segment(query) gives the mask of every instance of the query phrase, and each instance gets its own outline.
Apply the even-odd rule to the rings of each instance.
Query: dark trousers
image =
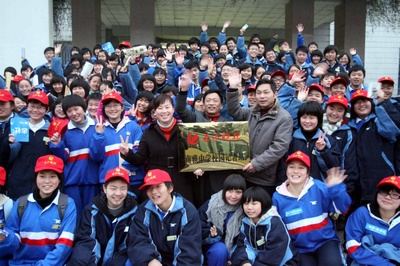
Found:
[[[315,266],[337,266],[344,265],[343,261],[344,259],[340,248],[340,244],[337,241],[333,240],[326,243],[320,247],[312,253],[300,253],[300,265]]]

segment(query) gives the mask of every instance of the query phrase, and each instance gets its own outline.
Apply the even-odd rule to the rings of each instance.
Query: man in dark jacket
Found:
[[[173,192],[173,186],[170,175],[165,171],[157,169],[149,170],[144,180],[144,184],[138,189],[142,190],[145,189],[149,199],[140,205],[136,213],[133,226],[129,229],[129,243],[128,252],[131,265],[153,265],[157,266],[168,265],[202,265],[202,241],[200,220],[196,209],[191,203],[178,194]]]
[[[127,234],[137,208],[137,203],[134,197],[128,192],[129,186],[129,173],[122,168],[117,167],[107,172],[102,192],[94,198],[92,203],[85,207],[75,233],[75,241],[71,258],[68,265],[124,265],[128,258],[127,249],[128,244],[127,239]]]

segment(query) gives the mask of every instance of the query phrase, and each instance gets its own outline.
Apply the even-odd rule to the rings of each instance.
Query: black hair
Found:
[[[261,38],[259,34],[256,33],[252,35],[250,39],[250,42],[253,42],[253,39],[258,38],[261,42]]]
[[[156,43],[152,45],[152,50],[155,49],[162,49],[162,45],[160,43]]]
[[[188,42],[189,46],[193,44],[198,44],[196,45],[200,46],[200,40],[199,39],[195,37],[191,37]]]
[[[192,109],[195,110],[195,103],[198,101],[203,101],[204,97],[204,94],[200,93],[202,94],[199,94],[196,96],[195,97],[192,104],[191,105]]]
[[[95,55],[95,50],[99,49],[102,50],[102,46],[99,44],[97,44],[93,47],[92,54]]]
[[[242,204],[248,203],[252,201],[254,202],[257,201],[261,203],[261,212],[260,217],[269,210],[272,206],[272,201],[270,196],[263,188],[256,186],[258,187],[251,187],[246,190],[243,195],[242,200]]]
[[[263,77],[268,76],[271,76],[272,73],[269,71],[265,71],[260,77],[259,81],[262,80],[270,80],[270,77],[268,79]],[[276,86],[274,82],[272,82],[275,87],[275,91],[276,90]]]
[[[351,102],[350,113],[350,119],[356,119],[358,116],[354,109],[354,107],[357,101],[358,101],[363,98],[358,98],[360,99],[355,100],[352,104]],[[364,99],[368,100],[371,104],[371,110],[370,114],[373,113],[375,113],[375,104],[373,100],[373,99],[364,98]]]
[[[156,55],[156,59],[160,58],[161,57],[165,57],[166,55],[163,49],[161,49],[157,51]]]
[[[21,74],[22,72],[23,71],[28,70],[32,71],[32,72],[29,78],[31,78],[35,75],[33,71],[34,70],[32,66],[28,65],[23,65],[20,70]]]
[[[50,74],[54,77],[55,76],[55,72],[53,70],[45,68],[44,70],[43,68],[42,74],[41,78],[42,77],[45,75],[49,75]]]
[[[50,51],[54,52],[55,51],[54,47],[47,47],[45,48],[43,53],[45,54]]]
[[[239,65],[238,70],[239,68],[239,72],[240,72],[246,69],[250,68],[252,72],[252,76],[254,76],[255,72],[254,67],[252,64],[248,63],[241,63],[243,64]]]
[[[296,56],[297,54],[297,53],[301,51],[301,52],[308,53],[308,48],[307,47],[303,45],[304,46],[298,46],[295,51]]]
[[[330,77],[331,76],[335,77],[335,73],[334,73],[331,71],[326,71],[328,72],[320,76],[319,82],[321,85],[322,80],[326,77]],[[346,79],[348,82],[348,77]],[[347,73],[346,74],[347,76]]]
[[[220,68],[222,69],[227,66],[230,67],[235,67],[228,61],[224,62],[226,63]]]
[[[139,63],[138,66],[140,72],[142,72],[144,70],[148,70],[149,69],[149,65],[145,63]]]
[[[17,71],[14,67],[9,66],[8,68],[7,66],[4,70],[4,76],[6,76],[5,73],[7,72],[11,73],[15,75],[17,75]]]
[[[113,89],[114,87],[112,82],[108,80],[105,80],[101,82],[100,87],[102,85],[106,85],[108,88]]]
[[[139,91],[143,91],[144,90],[143,85],[144,81],[148,80],[153,82],[154,86],[153,90],[151,91],[154,95],[156,93],[157,89],[157,84],[154,76],[150,74],[144,74],[139,81],[137,87]]]
[[[314,42],[310,42],[307,47],[309,48],[311,45],[315,45],[318,49],[318,44],[317,43],[313,41]]]
[[[86,99],[86,110],[88,106],[90,100],[96,100],[101,101],[102,97],[102,94],[100,93],[93,93],[89,95]]]
[[[144,98],[148,100],[150,102],[152,102],[153,101],[155,97],[154,98],[154,94],[151,93],[151,92],[143,90],[144,91],[139,92],[135,100],[135,105],[136,105],[139,99]]]
[[[50,107],[50,112],[51,112],[53,117],[55,117],[55,111],[56,105],[61,104],[63,99],[64,99],[64,96],[60,96],[56,98],[52,103]],[[63,109],[64,114],[66,114],[66,113]]]
[[[226,44],[230,41],[233,41],[236,45],[236,41],[235,38],[231,37],[229,37],[228,39],[227,37],[225,44],[228,45]]]
[[[318,120],[317,128],[322,128],[323,118],[323,111],[321,106],[322,105],[317,102],[313,101],[310,101],[303,103],[300,107],[297,114],[299,120],[303,115],[307,115],[316,116]]]
[[[102,75],[98,74],[93,74],[89,77],[88,82],[89,82],[95,77],[97,77],[101,79],[102,82],[103,80],[103,79]]]
[[[102,69],[101,73],[102,79],[106,80],[107,78],[107,74],[110,73],[111,73],[112,80],[115,81],[116,77],[115,72],[111,69],[106,67]]]
[[[114,53],[113,53],[108,57],[108,61],[114,61],[119,59],[119,57]]]
[[[380,218],[381,218],[381,216],[379,210],[379,205],[377,201],[378,193],[380,191],[384,191],[388,193],[392,190],[394,190],[398,193],[400,194],[400,190],[394,186],[387,184],[389,185],[383,185],[378,188],[377,189],[375,195],[372,199],[370,205],[371,212],[376,216]],[[395,214],[396,215],[400,210],[400,206],[396,209]]]
[[[180,51],[183,50],[187,52],[188,52],[188,47],[185,45],[180,45],[178,49],[176,50]]]
[[[236,174],[230,174],[225,180],[223,184],[223,186],[222,199],[223,199],[225,203],[227,203],[226,196],[225,196],[227,191],[232,190],[242,190],[242,192],[243,194],[246,189],[246,182],[242,175]]]
[[[57,188],[56,187],[56,191],[57,189],[61,191],[63,191],[64,183],[64,175],[63,173],[59,173],[53,170],[49,169],[48,170],[49,171],[53,171],[55,172],[57,176],[60,181],[60,182]],[[46,170],[42,170],[38,172],[36,172],[34,174],[34,185],[35,189],[40,189],[37,186],[37,182],[36,182],[38,174],[39,174],[39,172],[46,171]],[[54,190],[53,193],[55,193]]]
[[[264,79],[260,79],[257,83],[256,86],[256,90],[257,90],[259,86],[265,84],[269,84],[271,88],[271,89],[273,92],[274,94],[276,91],[276,87],[275,83],[271,80]]]
[[[62,108],[65,114],[67,114],[67,110],[72,107],[76,106],[80,106],[86,113],[87,107],[87,106],[84,99],[78,95],[69,95],[65,97],[62,100],[61,105],[62,103]]]
[[[65,94],[66,84],[67,84],[64,77],[59,75],[57,75],[53,77],[50,82],[50,92],[55,96],[63,96]],[[59,93],[56,92],[53,87],[54,84],[59,84],[57,83],[61,83],[63,87],[61,92]]]
[[[83,58],[83,55],[89,52],[91,58],[92,56],[92,51],[88,48],[85,47],[81,49],[80,53],[82,56]]]
[[[292,67],[297,69],[300,70],[301,70],[299,66],[296,64],[292,65],[291,65],[288,70],[288,73],[290,73],[290,72],[292,68]]]
[[[166,48],[167,48],[172,45],[176,46],[174,47],[177,48],[176,45],[177,44],[173,41],[168,41],[166,44]]]
[[[163,88],[162,93],[163,94],[165,94],[171,92],[176,96],[178,91],[177,87],[172,84],[168,84]]]
[[[252,42],[250,42],[247,47],[248,50],[251,46],[257,46],[258,49],[259,47],[258,43]]]
[[[323,52],[324,56],[329,52],[333,50],[334,50],[337,56],[338,52],[338,48],[336,46],[332,45],[327,45],[329,46],[326,46]]]
[[[79,62],[80,66],[81,67],[82,67],[82,63],[83,59],[81,54],[75,54],[71,56],[70,60],[70,64],[72,64],[72,61],[77,60]]]
[[[190,70],[195,67],[198,69],[199,69],[199,63],[196,61],[190,61],[186,63],[184,67],[186,68],[184,69],[188,69]]]
[[[74,80],[79,79],[83,79],[80,75],[76,74],[69,74],[68,76],[67,74],[66,81],[67,85],[69,81],[69,80],[73,79]]]
[[[158,67],[157,69],[156,67],[153,73],[153,77],[154,76],[157,74],[161,74],[165,76],[167,79],[167,72],[162,68]]]
[[[211,47],[209,43],[210,42],[204,41],[206,42],[202,42],[200,46],[200,48],[204,46],[206,46],[209,50],[210,51],[211,51]]]
[[[97,61],[96,59],[93,63],[93,65],[98,64],[103,65],[101,66],[106,67],[105,62],[102,60],[97,59]]]
[[[210,39],[209,37],[208,43],[214,42],[217,43],[218,48],[220,45],[219,40],[215,37],[211,37]]]
[[[313,53],[312,51],[310,56],[312,60],[312,57],[316,56],[320,57],[320,61],[322,60],[323,56],[322,52],[319,50],[314,50]]]
[[[70,85],[70,90],[72,94],[74,88],[77,87],[82,87],[84,89],[85,93],[85,100],[88,95],[89,95],[90,89],[90,85],[85,80],[81,79],[77,79],[73,81],[72,82]]]
[[[162,104],[166,102],[172,103],[171,104],[174,108],[174,104],[173,101],[171,97],[165,94],[160,94],[162,95],[158,95],[154,100],[153,103],[153,107],[154,111],[156,109]]]
[[[98,53],[96,57],[98,60],[98,57],[99,53],[104,52],[105,56],[106,56],[106,60],[104,61],[108,61],[109,60],[109,56],[107,52],[108,51],[106,51],[102,49],[98,52]]]
[[[337,73],[336,77],[340,77],[346,80],[348,85],[349,83],[350,85],[350,81],[349,78],[348,73],[344,72],[341,72]],[[335,76],[333,72],[329,72],[326,74],[325,75],[325,76],[329,74],[328,73],[331,73]],[[348,100],[350,100],[349,98]]]
[[[212,93],[214,93],[218,94],[219,97],[221,101],[221,104],[223,104],[224,100],[223,102],[223,97],[221,92],[219,91],[221,90],[214,89],[210,89],[208,90],[204,93],[203,102],[204,104],[207,95],[208,95]]]
[[[357,71],[362,71],[364,77],[366,76],[366,72],[364,67],[362,66],[356,65],[350,68],[348,74],[350,78],[351,73]]]

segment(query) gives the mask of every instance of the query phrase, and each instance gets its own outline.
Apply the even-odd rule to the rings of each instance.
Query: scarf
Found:
[[[225,244],[229,252],[232,247],[234,238],[239,234],[242,220],[243,216],[244,218],[243,210],[240,203],[234,206],[228,204],[223,201],[222,195],[223,191],[222,190],[217,193],[211,196],[209,203],[208,208],[206,212],[208,218],[208,222],[214,224],[220,231],[225,233]],[[223,230],[225,220],[229,212],[234,212],[228,222],[226,226],[226,231]]]
[[[338,129],[341,125],[343,121],[343,119],[334,124],[330,124],[326,116],[326,113],[324,113],[323,116],[323,124],[322,128],[325,133],[326,131],[328,135],[330,135]]]

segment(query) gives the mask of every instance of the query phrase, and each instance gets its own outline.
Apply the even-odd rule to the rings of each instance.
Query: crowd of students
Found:
[[[200,37],[188,39],[188,46],[168,42],[165,48],[158,44],[148,44],[145,53],[127,56],[124,51],[132,46],[124,40],[111,55],[96,44],[93,49],[72,47],[70,60],[64,67],[60,57],[61,45],[45,48],[46,63],[34,69],[24,57],[19,74],[12,66],[4,70],[4,77],[12,76],[12,81],[0,78],[0,255],[0,265],[311,265],[400,265],[400,258],[398,238],[400,211],[400,99],[393,96],[395,82],[389,77],[379,78],[380,90],[370,91],[364,83],[366,73],[361,59],[354,48],[341,55],[335,45],[329,45],[321,51],[315,41],[304,47],[303,25],[297,24],[298,38],[297,48],[292,51],[287,42],[279,42],[275,35],[266,45],[256,33],[245,46],[245,28],[241,28],[237,38],[227,37],[226,32],[230,24],[228,20],[217,37],[208,38],[206,24],[202,23]],[[221,122],[248,121],[250,161],[242,170],[206,171],[200,168],[192,173],[183,173],[179,170],[185,165],[184,152],[187,148],[178,129],[178,123]],[[25,142],[12,128],[16,118],[26,118],[29,128]],[[345,249],[340,244],[336,227],[343,219],[345,223]],[[87,62],[94,65],[92,73],[84,77],[79,74]]]

